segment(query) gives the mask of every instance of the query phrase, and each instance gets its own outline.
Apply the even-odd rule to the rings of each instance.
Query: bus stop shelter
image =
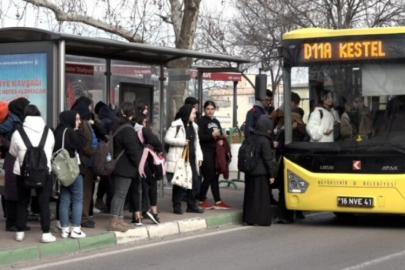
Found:
[[[167,93],[167,79],[171,80],[166,70],[168,63],[174,60],[185,57],[196,59],[214,60],[222,62],[228,68],[206,68],[198,71],[198,97],[202,97],[203,72],[240,72],[240,65],[250,61],[239,57],[154,46],[146,44],[131,43],[102,38],[95,38],[54,32],[33,28],[19,27],[0,29],[0,100],[8,102],[15,98],[23,96],[39,107],[48,125],[56,126],[58,113],[68,108],[67,103],[71,82],[66,79],[73,74],[83,77],[79,81],[94,84],[88,91],[97,96],[99,101],[110,103],[115,96],[121,97],[120,102],[137,96],[130,93],[122,94],[123,88],[128,85],[120,83],[128,79],[134,85],[140,89],[153,89],[155,93],[156,108],[159,130],[159,135],[163,137],[165,111],[169,105],[164,106],[166,100],[170,97]],[[136,70],[130,79],[120,76],[117,71],[122,63],[136,63],[139,67],[139,75]],[[77,63],[73,65],[66,62],[82,61],[82,59],[87,59],[83,62],[95,64],[90,66]],[[150,74],[142,74],[142,68],[149,66]],[[70,68],[68,73],[66,67]],[[98,68],[96,64],[101,64]]]

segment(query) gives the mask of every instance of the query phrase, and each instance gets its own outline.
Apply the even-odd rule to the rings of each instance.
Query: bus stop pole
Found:
[[[198,94],[199,108],[199,112],[200,116],[202,115],[203,99],[203,71],[198,70]]]
[[[59,94],[60,92],[59,101],[59,112],[63,112],[65,109],[65,60],[65,42],[66,41],[63,40],[59,41]]]
[[[292,142],[292,127],[291,122],[292,124],[291,107],[291,68],[284,68],[283,73],[283,78],[284,90],[283,88],[284,96],[284,101],[285,111],[284,115],[285,119],[285,144]]]
[[[106,59],[106,70],[105,74],[106,78],[106,92],[105,92],[107,104],[111,103],[111,59]]]
[[[164,129],[165,124],[164,113],[164,107],[165,109],[164,103],[165,91],[164,87],[164,83],[166,79],[164,75],[164,66],[160,64],[160,75],[159,79],[160,85],[160,96],[159,107],[160,105],[159,116],[160,119],[159,124],[159,130],[160,140],[163,141]],[[162,197],[164,197],[164,186],[163,181],[158,181],[160,182],[160,186],[159,190],[161,198]],[[167,104],[168,103],[172,101],[166,100]]]
[[[233,91],[233,127],[238,127],[237,114],[237,107],[238,109],[237,100],[237,89],[238,81],[234,81],[233,84],[234,84]]]

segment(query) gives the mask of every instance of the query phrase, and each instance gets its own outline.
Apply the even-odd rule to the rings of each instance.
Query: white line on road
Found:
[[[392,259],[398,257],[404,256],[405,254],[405,250],[400,252],[391,254],[386,256],[382,257],[376,259],[361,263],[357,265],[352,266],[347,268],[341,269],[344,270],[355,270],[364,268],[368,266],[375,265]]]
[[[204,237],[213,236],[226,233],[253,228],[253,226],[247,226],[243,227],[239,227],[227,230],[219,231],[198,235],[191,236],[183,238],[176,239],[155,243],[148,244],[140,246],[131,247],[123,249],[113,251],[109,251],[96,254],[93,254],[81,257],[75,258],[76,259],[69,258],[65,260],[52,263],[44,264],[37,266],[33,267],[23,268],[25,270],[29,270],[42,269],[75,262],[107,256],[136,250],[140,249],[149,248],[155,247],[163,245],[175,243],[196,239]],[[120,246],[115,246],[118,247]]]

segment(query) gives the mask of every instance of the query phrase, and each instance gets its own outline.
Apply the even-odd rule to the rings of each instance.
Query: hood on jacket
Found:
[[[190,117],[191,113],[195,106],[188,104],[181,107],[176,115],[176,119],[174,120],[180,119],[183,123],[186,127],[189,122]]]
[[[256,124],[254,133],[258,135],[262,135],[269,136],[269,131],[271,131],[275,128],[274,127],[273,121],[272,121],[267,117],[265,118],[260,118]]]
[[[32,132],[41,133],[44,131],[45,123],[42,117],[38,116],[26,116],[23,125],[24,128],[34,131]]]
[[[90,120],[91,116],[91,113],[88,107],[87,103],[83,102],[82,102],[73,108],[73,110],[80,114],[81,119],[86,120]]]
[[[87,97],[83,96],[82,96],[78,98],[72,106],[71,109],[72,110],[81,103],[83,102],[87,107],[91,105],[92,104],[92,100]]]
[[[118,117],[113,109],[107,106],[103,107],[99,110],[98,115],[99,119],[102,120],[106,118],[108,118],[112,120],[118,121],[119,118]]]
[[[141,129],[145,127],[137,123],[136,122],[134,128],[137,133],[139,130],[143,130]]]
[[[26,98],[20,97],[22,98],[18,98],[10,102],[8,106],[10,111],[19,117],[21,121],[24,119],[24,109],[31,103]]]
[[[101,109],[101,108],[106,107],[107,107],[107,103],[106,105],[105,103],[101,101],[99,102],[95,105],[94,111],[98,116],[98,114]]]

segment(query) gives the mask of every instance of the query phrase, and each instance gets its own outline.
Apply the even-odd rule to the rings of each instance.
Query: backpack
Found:
[[[164,177],[166,173],[165,162],[164,158],[163,157],[158,155],[153,151],[153,147],[149,145],[145,145],[144,143],[145,141],[143,135],[142,128],[137,132],[139,140],[143,145],[144,147],[141,159],[138,167],[139,175],[144,178],[146,177],[145,171],[144,170],[145,166],[148,166],[147,162],[148,162],[149,157],[152,157],[153,161],[153,165],[151,169],[153,174],[156,181],[163,180]]]
[[[239,150],[238,155],[238,170],[242,172],[247,173],[251,172],[256,166],[257,165],[258,153],[256,150],[256,143],[254,139],[251,136],[246,139],[243,142]]]
[[[64,148],[65,139],[65,135],[68,128],[66,128],[63,133],[62,142],[62,147],[58,151],[54,153],[52,161],[52,171],[59,182],[63,186],[67,187],[74,183],[80,172],[77,156],[71,158],[68,150]]]
[[[33,147],[23,127],[19,126],[17,129],[21,136],[25,145],[27,148],[21,168],[21,177],[23,177],[25,187],[30,188],[35,188],[39,189],[44,187],[47,181],[49,173],[49,169],[47,165],[47,157],[44,150],[44,146],[48,135],[48,128],[49,127],[45,126],[39,145],[37,147]]]
[[[107,176],[111,174],[115,169],[116,163],[122,155],[124,153],[125,149],[121,151],[118,157],[114,160],[113,158],[114,154],[113,139],[119,132],[125,128],[134,128],[129,124],[124,124],[119,127],[114,133],[107,136],[107,141],[100,141],[92,157],[93,162],[93,166],[92,168],[94,173],[99,176]]]
[[[166,153],[169,153],[170,145],[165,143],[164,145],[164,149]],[[176,132],[175,136],[176,138],[179,131],[181,126],[177,126],[176,128]]]

